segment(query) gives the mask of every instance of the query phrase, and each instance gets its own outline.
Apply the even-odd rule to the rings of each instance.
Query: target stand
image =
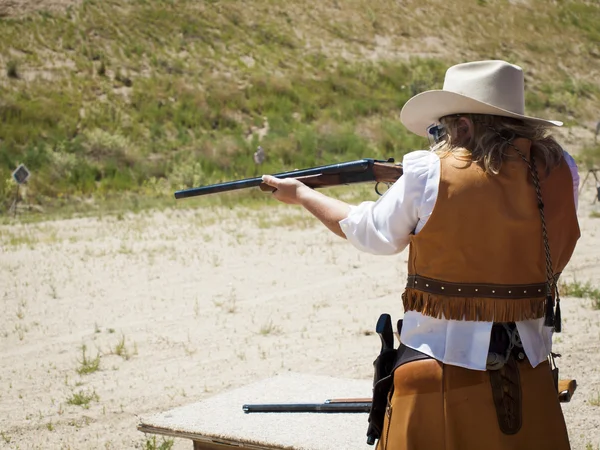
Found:
[[[600,168],[593,168],[589,169],[583,181],[579,190],[580,195],[590,175],[591,174],[592,174],[596,182],[596,194],[592,203],[593,204],[597,202],[595,201],[600,201],[600,181],[598,178],[598,174],[596,173],[600,172]]]
[[[16,183],[15,197],[8,211],[9,215],[12,211],[14,216],[16,218],[20,191],[20,186],[26,183],[30,177],[31,173],[24,164],[20,164],[11,174],[12,177]]]

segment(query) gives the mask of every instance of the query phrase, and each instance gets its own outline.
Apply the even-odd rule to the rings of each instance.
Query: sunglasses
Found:
[[[444,125],[437,123],[438,124],[433,124],[427,127],[427,135],[430,145],[434,145],[439,143],[447,134]]]

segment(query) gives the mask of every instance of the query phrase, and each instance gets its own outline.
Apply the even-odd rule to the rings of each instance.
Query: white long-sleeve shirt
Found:
[[[408,153],[403,159],[403,176],[375,202],[369,201],[352,207],[348,216],[339,223],[348,240],[358,249],[372,254],[391,255],[403,251],[409,243],[411,234],[418,234],[432,213],[438,194],[440,178],[440,160],[437,154],[425,150]],[[448,320],[429,317],[415,311],[407,311],[404,315],[401,340],[407,346],[420,351],[444,363],[476,370],[485,370],[492,326],[492,322]],[[525,353],[533,367],[544,361],[552,350],[552,329],[543,326],[544,318],[516,322]],[[577,207],[579,178],[576,163],[568,153],[563,152],[572,174],[574,198]]]

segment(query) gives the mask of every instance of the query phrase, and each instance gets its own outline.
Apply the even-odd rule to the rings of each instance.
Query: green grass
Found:
[[[89,392],[80,391],[78,392],[74,392],[71,397],[67,398],[67,404],[83,407],[85,409],[89,409],[91,401],[99,402],[99,397],[95,391]]]
[[[578,155],[576,155],[576,161],[581,168],[581,172],[582,182],[587,173],[586,170],[597,169],[600,165],[600,142],[586,145]],[[595,181],[592,174],[588,174],[590,178],[589,177],[586,182]]]
[[[590,299],[592,300],[592,305],[594,309],[600,309],[600,289],[594,286],[592,286],[590,282],[583,283],[578,281],[572,281],[574,282],[562,283],[559,287],[559,291],[561,295],[568,296]]]
[[[256,176],[262,173],[344,161],[365,157],[400,157],[410,149],[425,146],[421,139],[411,136],[390,116],[397,110],[402,92],[385,82],[387,76],[366,65],[357,67],[341,67],[324,80],[308,79],[304,73],[283,81],[271,75],[251,75],[249,88],[232,91],[218,81],[206,80],[208,94],[199,94],[184,87],[173,86],[169,78],[160,76],[139,82],[132,92],[132,104],[122,106],[134,125],[133,130],[121,130],[108,124],[103,131],[92,124],[72,138],[66,127],[87,127],[71,117],[77,113],[71,103],[64,105],[52,96],[38,92],[36,98],[43,97],[45,102],[14,99],[4,116],[6,127],[1,132],[0,161],[5,160],[4,178],[8,177],[10,168],[22,162],[33,172],[28,188],[28,198],[40,204],[47,203],[47,198],[68,200],[93,195],[102,198],[116,192],[134,192],[148,197],[165,195],[165,191],[234,178]],[[244,132],[261,116],[269,117],[270,132],[261,143],[268,154],[264,167],[256,168],[251,157],[258,142],[244,139]],[[389,76],[408,83],[407,74],[412,70],[410,65],[389,66]],[[13,190],[7,184],[0,193],[8,202]],[[433,64],[438,83],[443,73],[441,64]],[[143,153],[154,147],[157,157],[147,159]],[[374,115],[388,117],[369,124],[366,119]],[[369,137],[355,133],[358,125],[364,128]],[[162,104],[155,99],[169,97],[175,101]],[[105,122],[105,117],[89,120]]]
[[[260,331],[259,329],[259,334],[263,336],[266,336],[274,334],[280,334],[281,332],[281,328],[276,325],[269,318],[269,321],[261,326]]]
[[[122,334],[117,343],[111,350],[110,353],[119,356],[125,360],[129,360],[132,356],[137,355],[137,345],[138,344],[134,343],[133,350],[127,347],[126,342],[125,336]]]
[[[245,2],[169,0],[119,2],[112,0],[87,0],[63,12],[38,12],[21,18],[0,18],[0,60],[5,68],[0,84],[3,90],[0,107],[0,213],[8,208],[15,193],[9,174],[21,162],[32,171],[25,203],[42,207],[44,218],[56,211],[77,214],[97,213],[110,205],[120,210],[168,204],[175,189],[365,157],[400,157],[409,150],[426,147],[425,141],[408,133],[397,119],[401,107],[408,98],[424,89],[440,88],[447,65],[470,59],[504,58],[526,68],[528,113],[563,118],[569,123],[597,118],[600,89],[589,66],[600,59],[599,40],[600,6],[583,1],[567,0],[556,3],[532,0],[526,6],[500,2],[459,0],[447,6],[432,0],[376,3],[354,0],[336,8],[311,0],[286,4],[263,0]],[[260,141],[268,156],[262,167],[255,167],[251,157]],[[424,22],[418,12],[430,6],[438,11]],[[259,142],[258,132],[267,118],[269,131]],[[449,21],[450,16],[464,16],[464,21]]]
[[[162,437],[160,442],[157,442],[157,439],[155,435],[153,435],[150,437],[145,439],[144,446],[143,445],[144,450],[171,450],[174,444],[174,440],[170,438],[166,438]]]
[[[94,358],[89,358],[86,354],[87,347],[83,344],[81,348],[82,352],[82,357],[79,361],[79,366],[76,370],[79,375],[84,375],[93,373],[100,369],[100,353]]]

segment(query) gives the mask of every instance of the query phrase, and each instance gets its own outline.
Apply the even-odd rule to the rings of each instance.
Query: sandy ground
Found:
[[[141,416],[196,402],[221,392],[289,371],[371,380],[373,359],[379,350],[379,338],[371,333],[381,311],[401,318],[400,294],[405,274],[406,252],[392,257],[364,255],[331,233],[299,209],[282,205],[255,211],[242,206],[231,210],[205,206],[201,199],[188,199],[197,209],[24,224],[16,223],[0,226],[0,449],[101,449],[152,448],[151,436],[135,430]],[[555,337],[562,377],[575,377],[580,384],[573,401],[563,406],[574,449],[600,449],[600,311],[591,308],[589,299],[563,298],[564,333]],[[579,208],[583,236],[563,279],[589,281],[600,286],[599,252],[600,220],[589,215],[600,207],[592,204],[594,185],[588,182]],[[86,360],[99,359],[99,370],[83,375],[83,346]],[[191,448],[190,441],[175,439],[173,449]],[[87,397],[88,404],[75,404]]]

